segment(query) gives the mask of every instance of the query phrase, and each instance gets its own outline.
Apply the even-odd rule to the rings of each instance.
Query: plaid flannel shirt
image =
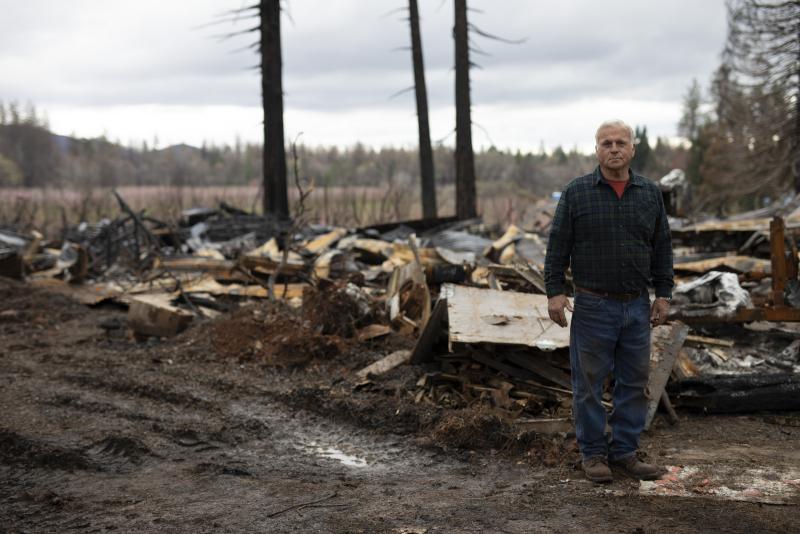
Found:
[[[576,286],[597,291],[625,293],[643,290],[649,285],[654,286],[657,297],[670,297],[674,285],[673,276],[671,237],[662,196],[659,187],[649,180],[629,171],[630,179],[621,199],[619,198],[597,168],[592,173],[575,179],[567,185],[560,198],[552,223],[545,261],[545,283],[548,298],[565,293],[565,270],[571,265],[573,281]]]

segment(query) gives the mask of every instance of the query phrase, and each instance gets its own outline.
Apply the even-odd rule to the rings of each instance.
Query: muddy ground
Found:
[[[370,387],[356,388],[353,372],[393,349],[408,346],[409,340],[392,337],[366,344],[320,333],[285,309],[261,304],[212,321],[200,322],[173,340],[136,343],[124,332],[125,311],[114,307],[87,308],[71,299],[0,278],[0,526],[8,532],[536,532],[797,532],[800,516],[796,496],[780,505],[725,500],[696,491],[693,497],[642,496],[637,482],[618,478],[612,485],[596,486],[582,479],[571,438],[520,434],[489,411],[477,407],[455,412],[414,400],[413,386],[422,371],[406,366]],[[694,466],[712,480],[716,473],[759,468],[778,478],[800,466],[800,418],[797,414],[726,416],[682,415],[678,426],[669,426],[659,419],[642,441],[646,456],[664,464]]]

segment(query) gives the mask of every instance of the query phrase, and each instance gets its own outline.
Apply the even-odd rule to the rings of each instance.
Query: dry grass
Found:
[[[0,225],[11,225],[23,230],[37,229],[49,236],[59,236],[64,228],[84,221],[91,222],[119,216],[120,210],[109,188],[81,189],[37,189],[9,188],[0,190]],[[306,202],[306,217],[313,222],[350,227],[365,226],[378,223],[416,219],[422,217],[418,189],[410,187],[326,187],[314,189]],[[116,189],[133,209],[166,222],[175,223],[183,210],[194,207],[216,207],[222,201],[246,211],[261,212],[261,190],[255,186],[215,186],[193,187],[141,186],[123,186]],[[523,221],[535,198],[524,192],[484,187],[479,192],[478,209],[487,223],[504,225]],[[437,191],[439,217],[454,215],[454,187],[446,185]],[[297,192],[290,190],[290,205],[296,201]]]

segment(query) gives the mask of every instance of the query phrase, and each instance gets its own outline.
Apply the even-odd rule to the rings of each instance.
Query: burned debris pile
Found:
[[[727,220],[710,220],[693,224],[676,224],[674,230],[676,287],[670,316],[691,326],[693,332],[680,352],[668,390],[678,406],[711,412],[746,412],[762,410],[795,410],[800,408],[797,392],[797,372],[800,368],[800,309],[797,242],[800,235],[800,209],[796,199],[775,207],[737,215]]]
[[[58,240],[15,228],[0,228],[0,274],[67,295],[90,306],[110,301],[128,309],[125,328],[134,339],[173,337],[194,323],[205,321],[217,357],[294,367],[346,357],[367,345],[375,356],[350,366],[349,388],[353,395],[371,391],[399,392],[384,386],[402,365],[414,364],[413,380],[403,379],[403,399],[445,411],[437,431],[474,433],[470,421],[447,416],[468,406],[485,421],[498,421],[541,434],[570,432],[571,396],[568,331],[549,320],[542,272],[552,205],[542,206],[533,232],[511,225],[505,229],[487,228],[478,220],[436,219],[354,229],[281,221],[250,214],[227,205],[187,210],[174,226],[133,211],[119,195],[120,217],[66,229]],[[776,210],[741,215],[734,219],[691,223],[682,219],[672,219],[677,284],[668,324],[655,329],[652,337],[649,426],[659,408],[668,420],[676,421],[675,409],[732,412],[800,409],[800,290],[797,243],[800,227],[800,211],[787,204]],[[604,399],[610,401],[613,384],[608,384]],[[254,302],[271,303],[266,306],[242,306]]]

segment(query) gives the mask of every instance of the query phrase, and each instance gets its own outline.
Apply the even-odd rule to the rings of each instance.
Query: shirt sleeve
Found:
[[[655,231],[653,237],[653,252],[651,258],[651,273],[656,297],[661,297],[670,298],[672,294],[672,289],[674,285],[673,262],[673,256],[670,230],[663,200],[659,191],[657,195],[659,210],[658,219],[655,226]]]
[[[544,275],[546,291],[548,298],[565,293],[565,271],[569,265],[574,236],[572,218],[571,214],[569,189],[565,189],[560,198],[551,225],[546,254]]]

